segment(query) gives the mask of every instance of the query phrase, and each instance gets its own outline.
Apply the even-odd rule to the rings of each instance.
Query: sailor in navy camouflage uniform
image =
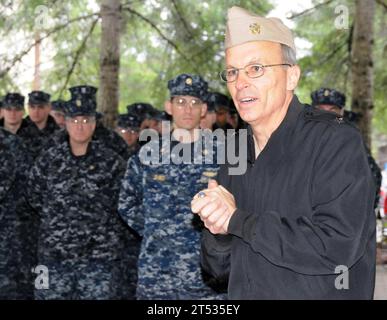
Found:
[[[93,140],[102,142],[104,146],[112,150],[117,153],[126,161],[130,156],[130,151],[127,145],[124,140],[120,137],[118,133],[104,126],[102,122],[103,114],[99,112],[96,112],[96,128],[93,135]],[[80,85],[69,88],[71,95],[71,100],[75,100],[80,97],[87,95],[91,98],[96,106],[96,98],[97,88],[93,86],[87,85]],[[62,141],[66,134],[62,129],[49,141],[48,146],[58,143]]]
[[[326,88],[321,88],[311,93],[312,105],[319,109],[338,114],[342,118],[349,123],[356,127],[361,115],[351,111],[344,110],[345,106],[346,98],[344,94],[334,89]],[[368,146],[365,147],[367,154],[368,163],[375,183],[376,188],[376,192],[374,205],[374,209],[378,208],[380,197],[380,190],[382,179],[381,171],[375,160],[372,156]]]
[[[65,118],[64,111],[65,101],[63,100],[56,100],[51,102],[51,109],[50,114],[54,119],[57,125],[62,129],[66,128],[65,127]]]
[[[0,290],[0,299],[32,299],[32,284],[31,269],[34,265],[34,260],[27,260],[35,253],[30,249],[34,246],[29,243],[29,238],[24,231],[33,232],[30,222],[31,218],[31,211],[28,207],[24,195],[24,185],[30,164],[32,160],[20,138],[4,129],[0,127],[0,155],[1,159],[0,196]]]
[[[121,156],[126,161],[131,155],[128,147],[125,142],[115,131],[110,129],[103,125],[102,121],[103,115],[102,113],[97,113],[97,122],[95,131],[93,137],[94,140],[99,140],[103,142],[106,147],[110,148]],[[91,95],[96,102],[96,94],[98,89],[96,87],[87,85],[82,85],[80,86],[76,86],[69,89],[72,99],[76,99],[77,96],[81,96],[85,94]]]
[[[19,227],[18,218],[16,212],[16,204],[15,189],[17,180],[16,173],[16,162],[15,155],[7,144],[3,137],[3,129],[0,129],[0,159],[1,163],[0,170],[0,299],[15,299],[17,291],[17,280],[19,265],[19,254],[17,245],[19,232],[18,227]]]
[[[34,159],[36,159],[40,152],[53,134],[60,129],[53,117],[49,115],[51,109],[50,94],[42,91],[32,91],[29,95],[28,105],[29,115],[25,119],[28,124],[28,128],[20,134]]]
[[[148,121],[149,117],[148,114],[152,112],[154,108],[151,104],[143,102],[137,102],[127,106],[127,114],[134,116],[140,121],[140,130],[142,130],[148,128]]]
[[[208,149],[199,148],[198,143],[203,138],[199,130],[194,133],[194,129],[199,127],[200,119],[206,112],[207,83],[199,76],[183,74],[168,82],[171,98],[165,103],[166,111],[173,116],[174,132],[165,134],[168,139],[154,139],[140,149],[139,153],[129,159],[119,198],[119,212],[128,225],[136,231],[142,238],[138,267],[137,299],[216,299],[223,298],[204,283],[200,266],[200,240],[202,225],[193,215],[190,209],[190,201],[193,195],[206,186],[209,179],[217,175],[218,167],[215,156],[217,148],[213,147]],[[173,161],[182,156],[177,149],[189,150],[190,156],[182,162]],[[144,156],[146,152],[154,150],[155,154],[151,161]],[[179,137],[184,130],[190,134],[181,141]],[[204,158],[215,159],[213,163],[204,164]],[[169,164],[161,164],[162,159],[172,160]],[[168,140],[172,140],[169,147]]]
[[[25,97],[18,93],[7,93],[3,100],[2,107],[2,113],[3,117],[0,121],[0,127],[2,127],[8,131],[21,137],[25,135],[27,135],[32,132],[28,131],[29,125],[28,121],[25,119],[23,119],[24,113],[24,109]]]
[[[139,137],[140,129],[140,120],[135,115],[127,114],[121,114],[118,116],[116,132],[126,141],[127,145],[128,144],[130,155],[131,156],[138,152],[140,146],[138,141]]]
[[[29,201],[39,214],[40,222],[38,249],[38,263],[49,268],[48,289],[35,289],[35,299],[120,299],[118,282],[122,279],[122,259],[124,243],[124,224],[117,212],[117,206],[120,183],[125,170],[125,162],[121,157],[99,141],[91,140],[96,126],[96,105],[92,95],[82,94],[67,102],[65,106],[67,138],[40,154],[29,175],[27,193]]]
[[[16,184],[13,190],[14,196],[14,210],[12,213],[14,220],[16,234],[8,235],[14,238],[12,248],[6,249],[14,255],[18,254],[16,271],[8,271],[16,275],[17,289],[14,294],[15,299],[33,299],[33,275],[30,270],[36,265],[37,220],[30,207],[27,203],[25,198],[24,187],[27,172],[32,164],[32,157],[29,150],[23,142],[22,135],[30,132],[29,125],[23,117],[24,111],[24,97],[17,93],[9,93],[5,96],[3,104],[5,117],[0,124],[5,130],[1,130],[0,136],[0,140],[11,149],[15,157],[16,167]]]

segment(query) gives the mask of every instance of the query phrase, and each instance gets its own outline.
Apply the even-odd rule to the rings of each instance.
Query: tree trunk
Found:
[[[372,56],[373,34],[373,24],[375,9],[375,1],[363,0],[356,0],[355,22],[352,46],[352,111],[359,112],[363,115],[359,123],[359,128],[368,147],[371,148],[371,131],[370,126],[372,118],[373,98],[373,60]]]
[[[120,58],[120,31],[122,14],[121,9],[121,0],[101,0],[101,34],[100,57],[100,81],[98,93],[98,110],[104,114],[103,122],[106,126],[111,128],[113,127],[118,113],[119,97],[119,80]]]

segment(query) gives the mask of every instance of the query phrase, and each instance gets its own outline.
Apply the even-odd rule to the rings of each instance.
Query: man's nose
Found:
[[[184,108],[184,112],[187,114],[191,114],[192,112],[193,107],[192,107],[191,103],[187,103],[187,104]]]
[[[237,77],[235,81],[235,86],[237,90],[241,90],[249,86],[249,79],[250,79],[243,70],[240,70],[237,75]]]

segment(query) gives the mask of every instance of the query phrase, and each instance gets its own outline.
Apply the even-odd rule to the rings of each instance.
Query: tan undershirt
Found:
[[[257,158],[261,152],[261,148],[260,148],[257,140],[254,135],[253,135],[255,150],[255,158]]]

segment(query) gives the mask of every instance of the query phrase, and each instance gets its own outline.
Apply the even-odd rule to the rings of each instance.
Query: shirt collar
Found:
[[[271,153],[273,152],[278,155],[283,155],[286,149],[289,145],[292,133],[295,127],[300,114],[303,111],[304,107],[300,102],[297,96],[295,94],[291,101],[286,114],[283,120],[279,126],[272,134],[268,141],[266,147],[262,150],[262,154],[270,152]],[[255,153],[255,148],[253,136],[253,132],[250,126],[248,126],[248,133],[247,158],[249,163],[252,164],[256,161]]]

